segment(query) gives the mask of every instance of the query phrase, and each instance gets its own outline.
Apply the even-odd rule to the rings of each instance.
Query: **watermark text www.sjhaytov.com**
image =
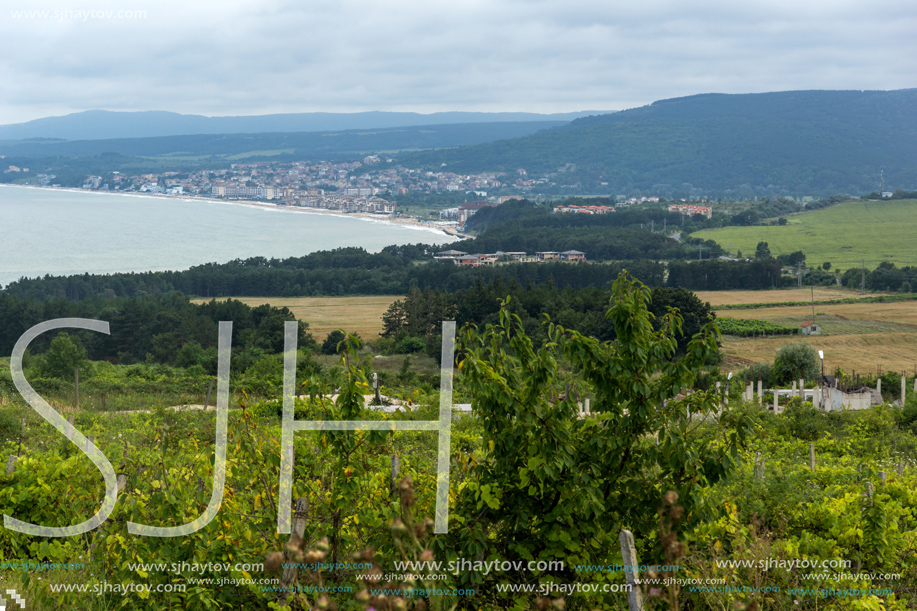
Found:
[[[398,561],[394,563],[396,571],[440,572],[445,571],[457,575],[462,572],[474,572],[486,575],[492,572],[527,571],[563,571],[565,566],[564,562],[556,560],[546,561],[510,561],[504,560],[474,561],[463,558],[447,561]]]
[[[84,570],[84,563],[66,563],[44,562],[39,562],[31,560],[9,560],[0,563],[0,570],[10,570],[23,571],[27,570],[36,571],[59,570]]]
[[[820,560],[816,559],[785,559],[769,558],[757,560],[720,560],[716,562],[718,568],[757,568],[766,571],[773,569],[782,569],[788,572],[794,569],[843,569],[852,567],[852,561],[841,559]]]
[[[144,594],[155,593],[181,593],[186,591],[186,584],[167,584],[121,583],[113,583],[105,581],[94,584],[49,584],[49,589],[54,593],[67,592],[94,593],[97,597],[107,593],[125,595],[133,593]]]
[[[259,572],[264,570],[263,563],[216,563],[212,562],[202,563],[191,563],[187,562],[173,563],[132,563],[128,562],[126,566],[132,571],[179,573],[212,573],[232,571]]]
[[[147,12],[143,10],[97,10],[93,9],[81,10],[75,10],[62,8],[54,10],[11,10],[10,13],[13,19],[33,19],[52,20],[60,22],[69,21],[87,21],[91,19],[121,19],[125,20],[136,19],[147,19]]]

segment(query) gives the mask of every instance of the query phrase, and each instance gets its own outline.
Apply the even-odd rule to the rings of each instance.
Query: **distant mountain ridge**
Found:
[[[68,140],[37,139],[0,142],[0,153],[12,158],[89,157],[112,154],[189,160],[209,157],[213,160],[231,157],[234,162],[243,159],[308,160],[345,158],[379,152],[409,151],[455,147],[520,137],[563,124],[564,122],[541,121],[491,122],[348,130],[325,132],[305,132],[206,134],[112,139]]]
[[[742,190],[741,195],[865,193],[878,189],[880,172],[884,172],[886,186],[909,189],[917,188],[917,89],[890,91],[796,91],[753,94],[706,94],[657,101],[650,105],[611,114],[577,119],[568,124],[520,138],[455,149],[414,153],[401,157],[403,163],[439,167],[443,164],[456,173],[490,170],[514,172],[521,168],[532,174],[555,172],[562,184],[578,184],[585,192],[628,193],[641,190],[662,195],[697,194]]]
[[[379,111],[350,113],[335,113],[319,112],[276,114],[253,116],[233,116],[211,117],[162,111],[119,112],[100,110],[91,110],[60,116],[42,118],[23,123],[0,125],[0,140],[15,140],[41,138],[81,140],[135,138],[189,135],[336,131],[358,129],[382,129],[431,125],[503,122],[522,122],[543,121],[566,122],[586,116],[613,111],[588,111],[548,114],[517,112],[441,112],[429,114]]]

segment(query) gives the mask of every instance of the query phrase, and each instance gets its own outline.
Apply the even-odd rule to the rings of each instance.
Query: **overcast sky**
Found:
[[[551,112],[625,109],[665,98],[711,92],[741,93],[802,89],[896,89],[917,87],[917,3],[906,0],[711,0],[671,1],[547,0],[228,0],[221,2],[129,0],[3,0],[0,15],[0,125],[90,109],[125,110],[160,110],[209,115],[249,115],[281,112],[391,110],[425,112],[453,110]],[[20,11],[49,11],[47,18],[15,16]]]

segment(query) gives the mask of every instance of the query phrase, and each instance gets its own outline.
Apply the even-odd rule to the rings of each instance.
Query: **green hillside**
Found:
[[[917,89],[893,91],[803,91],[737,95],[709,94],[659,101],[647,106],[611,114],[578,119],[566,125],[525,137],[450,150],[414,153],[403,157],[403,161],[437,167],[444,163],[453,172],[500,170],[515,174],[516,169],[525,168],[529,174],[554,172],[556,184],[578,186],[585,192],[616,193],[649,192],[656,195],[681,197],[696,195],[749,198],[783,194],[820,196],[838,193],[862,194],[877,190],[881,171],[892,189],[917,187],[917,112]]]
[[[741,250],[744,255],[753,256],[757,243],[763,241],[768,243],[771,253],[775,256],[801,250],[806,254],[808,266],[815,266],[827,261],[835,268],[845,269],[861,265],[864,259],[867,268],[873,268],[883,261],[889,261],[899,265],[917,265],[917,200],[893,200],[889,201],[851,201],[816,211],[790,216],[785,226],[761,226],[731,227],[695,232],[692,237],[714,240],[729,251]]]

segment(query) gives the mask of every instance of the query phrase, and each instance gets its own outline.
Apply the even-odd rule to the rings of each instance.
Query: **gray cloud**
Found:
[[[0,35],[6,51],[0,59],[0,124],[94,108],[117,110],[158,109],[214,115],[309,111],[410,110],[502,110],[555,111],[626,108],[665,98],[704,92],[754,92],[794,89],[895,89],[915,86],[917,7],[903,2],[751,1],[702,0],[690,3],[660,0],[624,3],[587,0],[450,0],[369,2],[365,0],[278,0],[211,3],[94,0],[50,1],[11,0],[0,12]],[[77,18],[73,11],[145,11],[145,19]],[[63,8],[72,14],[55,18],[13,17],[13,11],[54,11]]]

